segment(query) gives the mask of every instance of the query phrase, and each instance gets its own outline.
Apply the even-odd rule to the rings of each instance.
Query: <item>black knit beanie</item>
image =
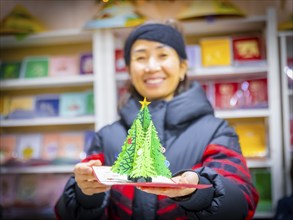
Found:
[[[183,37],[181,33],[173,27],[169,25],[154,23],[151,24],[145,24],[135,29],[128,37],[125,43],[124,48],[124,57],[126,65],[130,65],[130,56],[131,48],[135,41],[139,39],[141,39],[159,42],[169,46],[173,48],[177,52],[178,56],[186,61],[187,57],[185,49],[185,45]]]

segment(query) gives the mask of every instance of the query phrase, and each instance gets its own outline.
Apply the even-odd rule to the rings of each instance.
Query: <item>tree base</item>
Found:
[[[132,177],[128,176],[128,180],[135,182],[152,182],[152,178],[150,177]]]

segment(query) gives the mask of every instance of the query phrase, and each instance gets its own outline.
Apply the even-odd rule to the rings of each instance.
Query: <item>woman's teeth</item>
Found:
[[[155,84],[160,83],[164,80],[162,78],[158,78],[156,79],[150,79],[146,80],[146,83],[151,84]]]

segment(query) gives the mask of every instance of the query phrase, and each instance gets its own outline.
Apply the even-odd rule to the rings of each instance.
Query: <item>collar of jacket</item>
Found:
[[[209,114],[214,114],[214,111],[210,103],[207,98],[205,93],[201,85],[197,82],[192,84],[189,90],[180,94],[176,96],[171,100],[167,102],[162,100],[158,101],[152,101],[150,105],[148,106],[154,123],[158,130],[159,128],[168,129],[181,128],[187,125],[191,122],[202,116]],[[140,100],[130,98],[128,102],[120,111],[120,115],[122,120],[130,127],[137,115],[141,107]]]

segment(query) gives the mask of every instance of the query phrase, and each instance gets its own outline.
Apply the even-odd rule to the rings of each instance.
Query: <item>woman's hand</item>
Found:
[[[77,183],[77,184],[83,193],[87,195],[92,195],[96,193],[99,193],[104,192],[110,189],[110,187],[104,185],[99,182],[98,181],[94,175],[92,168],[92,166],[101,166],[102,164],[100,160],[91,160],[91,161],[83,163],[79,163],[75,165],[74,170],[75,179]]]
[[[193,188],[170,188],[164,187],[160,188],[154,187],[137,187],[140,189],[145,192],[154,194],[158,195],[162,195],[170,197],[170,198],[177,197],[185,196],[193,193],[197,189]],[[173,181],[177,183],[183,183],[194,184],[198,184],[199,180],[199,179],[198,175],[194,172],[190,171],[187,171],[180,175],[172,178]]]

